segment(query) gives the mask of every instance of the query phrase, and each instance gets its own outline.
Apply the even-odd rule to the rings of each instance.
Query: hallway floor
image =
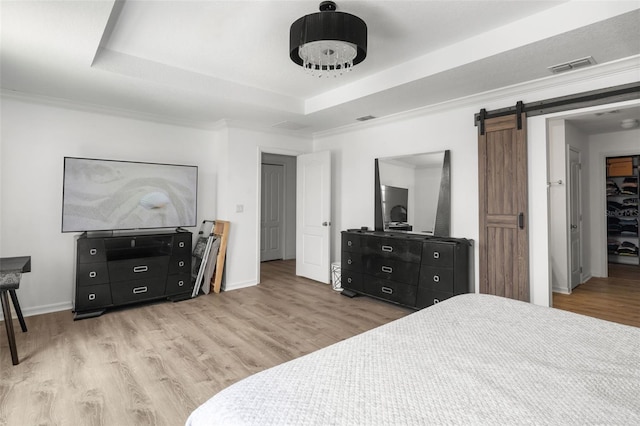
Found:
[[[592,278],[588,281],[576,287],[570,295],[553,293],[553,307],[618,323],[640,327],[640,266],[609,263],[609,278]]]

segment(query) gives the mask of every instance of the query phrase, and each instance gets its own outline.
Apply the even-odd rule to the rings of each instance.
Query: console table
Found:
[[[140,302],[166,298],[175,301],[190,298],[193,287],[191,279],[191,266],[192,232],[178,230],[170,232],[147,234],[117,235],[90,234],[84,233],[76,237],[74,319],[81,319],[101,315],[106,309]]]

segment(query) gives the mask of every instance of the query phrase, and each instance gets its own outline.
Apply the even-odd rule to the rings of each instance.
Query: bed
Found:
[[[225,425],[311,425],[536,424],[625,425],[640,424],[640,328],[622,325],[549,308],[489,295],[468,294],[458,296],[302,357],[250,376],[221,391],[191,413],[186,426]]]

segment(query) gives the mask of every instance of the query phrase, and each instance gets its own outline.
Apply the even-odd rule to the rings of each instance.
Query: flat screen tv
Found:
[[[198,171],[197,166],[65,157],[64,162],[62,220],[62,232],[106,231],[188,227],[196,226],[197,194]]]

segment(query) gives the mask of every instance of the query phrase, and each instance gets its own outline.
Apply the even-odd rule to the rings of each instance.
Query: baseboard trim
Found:
[[[258,283],[254,281],[244,281],[246,282],[242,282],[230,284],[225,283],[223,290],[225,291],[229,291],[234,290],[245,288],[257,285]]]
[[[61,302],[61,303],[46,305],[39,306],[27,308],[22,308],[23,316],[28,317],[32,316],[45,314],[69,310],[70,311],[72,310],[73,306],[71,302]],[[17,318],[12,304],[11,303],[12,317]],[[4,318],[0,311],[0,318],[4,319]]]
[[[562,289],[553,287],[552,290],[553,294],[554,293],[564,294],[567,295],[571,293],[565,290],[567,289]]]
[[[589,273],[589,274],[582,276],[581,277],[581,283],[579,284],[583,284],[590,280],[590,279],[594,277]]]

